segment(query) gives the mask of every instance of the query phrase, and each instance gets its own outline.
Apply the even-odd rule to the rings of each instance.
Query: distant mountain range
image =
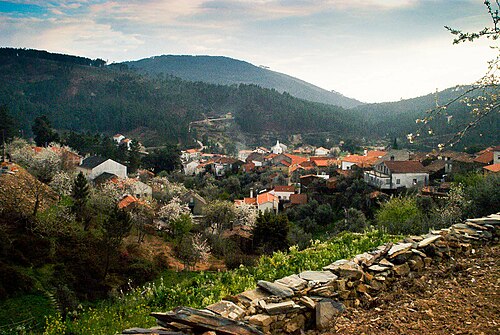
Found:
[[[188,81],[200,81],[209,83],[225,85],[240,84],[254,84],[266,88],[274,89],[281,93],[286,92],[293,96],[310,101],[340,106],[346,108],[350,108],[363,104],[358,100],[346,97],[339,93],[326,90],[291,76],[253,65],[247,62],[226,57],[217,56],[162,55],[139,60],[120,63],[144,73],[155,76],[162,73],[172,75]]]
[[[426,111],[435,106],[435,94],[395,102],[358,105],[350,109],[296,98],[289,89],[282,93],[283,87],[262,88],[256,84],[240,84],[224,85],[243,77],[258,80],[260,74],[270,83],[274,80],[282,85],[286,82],[305,88],[314,86],[294,78],[224,57],[163,56],[134,62],[105,66],[103,61],[26,49],[0,48],[0,105],[5,104],[25,133],[30,135],[32,121],[39,115],[47,115],[57,129],[106,133],[124,132],[131,136],[136,136],[150,145],[167,141],[187,144],[206,135],[207,129],[192,129],[191,122],[232,114],[232,119],[221,128],[218,124],[210,125],[215,142],[225,137],[227,144],[237,140],[251,145],[278,138],[283,139],[301,133],[304,143],[327,145],[341,139],[361,139],[389,143],[396,137],[402,141],[408,133],[414,133],[418,127],[414,121],[424,116]],[[431,124],[434,130],[433,136],[423,138],[414,149],[435,147],[472,120],[469,107],[457,102],[449,107],[450,119],[443,115],[437,117]],[[485,146],[499,143],[499,113],[493,113],[483,120],[479,127],[470,131],[457,148],[473,145]],[[459,87],[437,93],[439,102],[444,103],[462,93]],[[175,64],[178,72],[160,71],[160,64]],[[201,74],[201,60],[212,64]],[[193,75],[188,80],[179,79],[180,72]],[[191,72],[189,62],[196,63]],[[162,77],[157,73],[171,73]]]

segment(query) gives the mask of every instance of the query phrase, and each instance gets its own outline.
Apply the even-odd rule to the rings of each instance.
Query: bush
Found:
[[[381,205],[381,207],[375,214],[376,222],[381,230],[393,235],[402,234],[400,235],[419,234],[425,232],[427,229],[427,225],[417,206],[416,198],[412,196],[408,196],[406,197],[396,197],[392,198],[387,202]]]

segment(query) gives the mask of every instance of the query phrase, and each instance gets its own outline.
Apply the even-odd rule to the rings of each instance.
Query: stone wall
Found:
[[[388,243],[371,252],[361,254],[349,260],[339,260],[323,268],[323,271],[307,271],[279,279],[273,282],[259,281],[256,289],[245,292],[199,310],[186,307],[180,307],[168,313],[151,313],[157,320],[159,326],[151,329],[134,328],[123,331],[122,334],[250,334],[299,334],[305,330],[322,330],[330,328],[336,317],[349,307],[373,300],[379,292],[387,289],[399,278],[407,276],[417,276],[427,268],[447,260],[455,254],[466,254],[486,243],[496,243],[500,234],[500,212],[484,218],[471,219],[446,229],[438,230],[422,236],[411,236],[398,243]]]

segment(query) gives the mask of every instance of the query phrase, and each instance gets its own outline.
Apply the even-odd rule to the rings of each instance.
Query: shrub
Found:
[[[381,207],[375,214],[376,223],[377,223],[380,229],[390,234],[399,234],[404,235],[421,233],[425,231],[426,226],[422,216],[418,209],[416,198],[412,196],[408,196],[406,197],[393,197],[387,202],[381,205]]]

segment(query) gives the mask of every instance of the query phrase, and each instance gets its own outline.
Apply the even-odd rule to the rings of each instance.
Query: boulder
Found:
[[[405,276],[409,274],[410,272],[410,268],[408,264],[406,263],[403,264],[394,266],[393,271],[399,276]]]
[[[275,317],[269,315],[263,314],[257,314],[251,316],[248,321],[251,324],[261,327],[266,327],[268,326],[275,321]]]
[[[293,296],[294,296],[294,291],[288,287],[284,285],[276,283],[272,283],[267,281],[259,280],[261,281],[258,281],[257,285],[261,288],[275,296],[282,298],[289,298]]]
[[[288,287],[295,291],[299,291],[307,287],[307,282],[306,280],[299,277],[299,276],[295,274],[276,280],[275,283],[276,283],[287,286]]]
[[[326,330],[330,328],[333,322],[338,315],[345,311],[345,307],[342,303],[338,302],[328,299],[324,299],[317,303],[316,308],[316,328],[319,330]]]
[[[245,310],[239,306],[229,301],[223,300],[219,302],[208,306],[207,305],[206,309],[224,317],[234,320],[238,320],[245,315]]]
[[[305,271],[301,273],[300,272],[299,277],[304,280],[311,281],[322,284],[327,283],[338,278],[337,276],[330,271]]]

